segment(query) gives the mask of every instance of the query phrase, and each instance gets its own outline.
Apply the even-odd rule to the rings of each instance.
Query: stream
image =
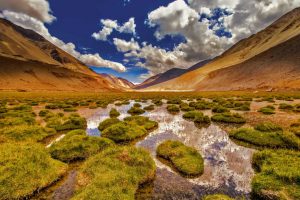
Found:
[[[146,112],[141,116],[145,116],[159,123],[159,127],[142,140],[135,145],[149,150],[157,166],[156,178],[151,186],[150,192],[139,197],[142,199],[199,199],[199,197],[209,194],[220,193],[226,194],[232,197],[243,197],[250,200],[251,184],[251,180],[254,176],[254,172],[251,165],[251,161],[254,150],[237,145],[229,139],[228,134],[217,125],[213,123],[208,127],[198,128],[193,123],[182,118],[182,112],[175,115],[169,114],[166,109],[166,104],[160,107],[155,107],[154,111]],[[200,177],[191,179],[182,177],[157,159],[155,151],[157,146],[162,142],[169,139],[174,140],[178,140],[189,146],[195,147],[204,158],[204,173]],[[98,129],[99,123],[109,117],[109,112],[111,108],[116,108],[121,114],[119,120],[130,115],[126,113],[133,105],[135,101],[130,101],[129,105],[116,106],[111,104],[105,109],[98,110],[93,114],[87,118],[87,134],[93,136],[100,136],[101,134]],[[139,102],[143,107],[150,104],[150,102],[144,103]]]

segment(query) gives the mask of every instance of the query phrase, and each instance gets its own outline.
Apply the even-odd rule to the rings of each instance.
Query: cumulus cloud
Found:
[[[3,0],[1,1],[0,2],[0,10],[8,10],[20,13],[26,14],[43,22],[50,23],[56,18],[51,14],[51,10],[48,1],[44,0]]]
[[[117,32],[131,34],[135,36],[136,34],[136,27],[135,20],[134,18],[130,18],[129,20],[122,25],[119,25],[117,21],[117,20],[106,19],[102,19],[100,22],[101,22],[102,28],[99,32],[94,32],[91,36],[97,40],[107,41],[109,35],[110,36],[114,30],[119,31]]]
[[[132,38],[131,41],[126,41],[121,39],[115,38],[113,40],[114,44],[116,47],[118,51],[122,52],[135,51],[140,49],[140,47],[138,43]]]
[[[67,43],[51,35],[48,30],[45,26],[43,22],[35,18],[22,13],[18,13],[6,10],[2,12],[2,17],[7,19],[12,22],[27,29],[30,29],[38,33],[44,37],[49,41],[58,47],[72,55],[76,58],[80,60],[84,63],[88,65],[92,65],[96,67],[108,67],[118,71],[122,72],[126,71],[126,67],[124,66],[120,63],[118,63],[101,58],[99,54],[82,54],[76,50],[76,48],[75,44],[71,43],[72,42]]]

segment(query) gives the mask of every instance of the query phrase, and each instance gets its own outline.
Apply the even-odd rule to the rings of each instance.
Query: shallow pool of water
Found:
[[[175,115],[169,114],[166,109],[166,105],[157,108],[153,111],[142,114],[159,123],[159,128],[152,132],[141,141],[136,144],[136,146],[145,148],[150,151],[157,166],[157,171],[156,178],[153,184],[151,199],[199,199],[199,196],[214,193],[224,193],[234,197],[243,195],[248,200],[251,189],[251,180],[254,174],[251,164],[251,160],[254,150],[236,145],[229,138],[226,132],[216,125],[212,123],[209,127],[203,128],[197,128],[193,122],[187,121],[182,118],[182,113]],[[187,145],[196,148],[201,154],[205,161],[204,174],[197,178],[191,179],[185,178],[179,175],[170,168],[157,159],[155,151],[157,146],[162,142],[169,139],[181,141]],[[121,114],[119,118],[122,119],[128,115],[127,112],[135,102],[131,100],[129,105],[125,105],[118,107],[114,105],[110,105],[105,109],[97,110],[94,114],[87,118],[88,125],[87,130],[87,134],[95,136],[100,136],[101,134],[97,128],[100,122],[109,117],[109,112],[111,108],[116,108]],[[149,105],[149,103],[139,103],[143,106]]]

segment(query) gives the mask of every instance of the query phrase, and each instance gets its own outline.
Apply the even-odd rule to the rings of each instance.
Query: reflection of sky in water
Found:
[[[227,134],[217,126],[213,124],[206,128],[198,129],[193,122],[187,121],[182,118],[182,113],[175,115],[169,114],[166,110],[166,104],[161,107],[158,107],[153,111],[142,114],[159,123],[159,128],[152,132],[143,140],[137,143],[137,145],[148,149],[151,153],[159,169],[163,169],[167,170],[173,174],[173,176],[179,176],[168,167],[156,159],[155,152],[157,145],[166,140],[179,140],[187,145],[192,146],[198,150],[205,159],[205,168],[203,176],[193,179],[185,179],[189,182],[196,185],[216,188],[231,187],[236,191],[244,193],[249,193],[251,189],[251,180],[254,174],[251,164],[251,158],[254,150],[238,146],[230,140]],[[90,135],[99,135],[100,133],[97,128],[100,122],[109,117],[109,112],[111,108],[115,108],[121,113],[120,120],[129,115],[126,113],[135,102],[130,101],[130,105],[125,105],[118,107],[110,104],[106,109],[101,110],[88,119],[88,126],[87,133]],[[141,103],[143,107],[147,104]]]

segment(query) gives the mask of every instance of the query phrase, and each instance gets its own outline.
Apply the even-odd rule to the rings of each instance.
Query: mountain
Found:
[[[117,88],[122,88],[126,90],[134,88],[135,85],[129,81],[125,79],[120,77],[116,77],[112,75],[103,73],[104,74],[100,74],[113,85],[115,85],[119,87]]]
[[[117,87],[112,84],[103,77],[94,72],[81,62],[69,54],[57,47],[35,32],[18,26],[5,19],[0,19],[0,90],[21,90],[30,91],[34,90],[71,91],[115,91]]]
[[[137,89],[143,89],[157,84],[162,83],[167,81],[178,77],[186,73],[197,69],[203,66],[209,62],[211,60],[207,60],[198,63],[187,69],[175,68],[173,68],[163,73],[161,73],[151,77],[140,84],[135,86],[134,88]]]
[[[300,64],[299,60],[300,56],[300,42],[299,38],[300,32],[300,8],[297,8],[283,16],[265,29],[250,37],[240,41],[220,56],[198,69],[191,71],[169,81],[146,88],[146,90],[188,90],[192,91],[207,90],[213,91],[224,90],[300,90],[299,80],[300,74],[299,72]]]

